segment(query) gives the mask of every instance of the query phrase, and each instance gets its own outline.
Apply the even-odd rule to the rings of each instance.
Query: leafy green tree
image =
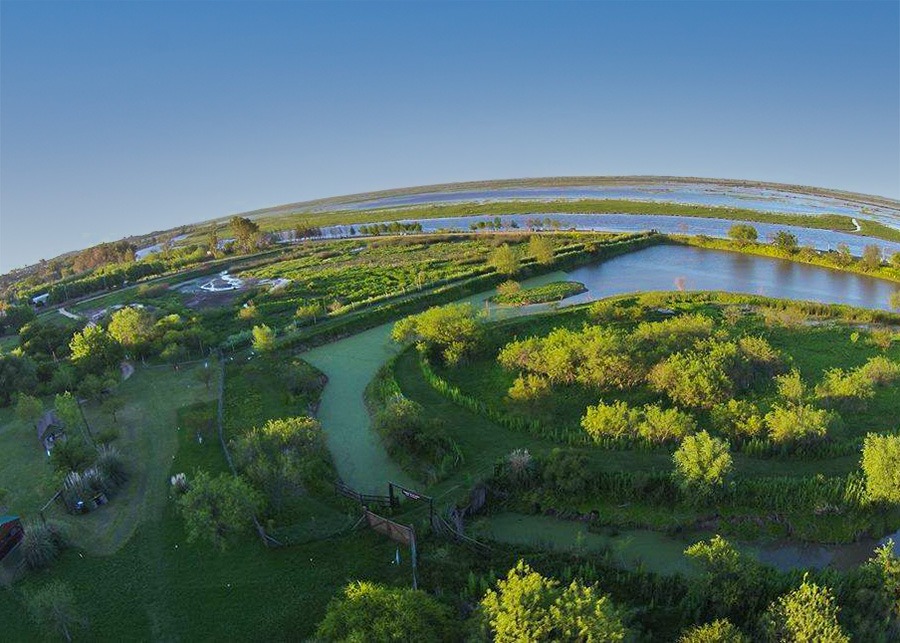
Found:
[[[798,251],[799,245],[796,235],[780,229],[773,237],[773,245],[786,254],[792,254]]]
[[[117,366],[122,356],[121,347],[109,333],[100,326],[88,326],[82,331],[74,335],[70,343],[71,357],[73,364],[82,372],[98,374],[106,370]]]
[[[117,311],[113,314],[108,327],[108,331],[111,337],[127,350],[139,354],[146,348],[152,337],[154,323],[153,316],[143,308],[126,307]]]
[[[782,642],[849,643],[850,639],[840,626],[838,619],[839,608],[830,589],[808,581],[805,575],[803,582],[799,588],[781,597],[771,604],[764,617],[764,621],[767,633],[772,640]]]
[[[67,641],[71,641],[74,629],[82,625],[84,621],[80,616],[75,600],[75,596],[70,586],[59,580],[52,580],[41,588],[26,596],[27,607],[33,621],[40,627],[49,633],[63,636]]]
[[[733,224],[728,231],[728,236],[740,245],[756,242],[758,238],[757,230],[753,226],[746,224]]]
[[[521,641],[549,641],[553,626],[550,609],[558,593],[558,582],[544,577],[530,568],[524,561],[520,560],[508,573],[506,578],[498,581],[496,590],[489,589],[480,603],[489,624],[495,643],[517,643]]]
[[[275,335],[275,331],[263,323],[262,325],[254,326],[252,330],[252,345],[255,350],[261,353],[271,353],[275,348],[276,344]]]
[[[561,593],[550,608],[550,615],[556,629],[552,640],[587,642],[612,642],[625,640],[627,631],[617,611],[608,596],[601,595],[595,586],[584,586],[579,580],[575,580]]]
[[[94,453],[85,443],[81,436],[71,435],[64,440],[56,440],[50,455],[50,461],[56,471],[63,474],[67,474],[73,471],[82,471],[91,463],[91,459]]]
[[[873,433],[868,433],[864,441],[861,464],[866,480],[866,493],[869,500],[875,502],[900,503],[900,435],[880,435]]]
[[[38,398],[23,393],[19,394],[16,405],[16,416],[22,421],[31,424],[35,426],[44,413],[43,404]]]
[[[709,623],[692,627],[683,632],[678,641],[680,643],[750,643],[751,639],[740,630],[727,619],[718,619]]]
[[[458,363],[465,357],[472,353],[479,344],[482,333],[482,325],[472,306],[468,304],[452,304],[446,306],[430,308],[422,313],[408,317],[397,322],[392,329],[392,339],[399,343],[414,341],[419,343],[426,349],[434,348],[440,350],[445,363],[452,366]]]
[[[678,484],[685,490],[695,493],[699,491],[701,495],[706,495],[723,486],[732,470],[733,464],[728,442],[711,436],[705,430],[696,434],[685,437],[681,445],[674,453],[675,473]]]
[[[540,265],[548,265],[552,263],[554,259],[554,252],[551,244],[546,237],[539,235],[532,235],[529,240],[528,249],[528,254],[533,257]]]
[[[15,393],[33,393],[37,385],[37,367],[30,357],[6,354],[0,354],[0,407],[9,405]]]
[[[205,540],[224,550],[228,541],[232,536],[250,531],[253,516],[263,505],[263,500],[259,493],[243,479],[224,472],[214,477],[203,471],[198,471],[190,481],[188,491],[180,496],[177,501],[183,517],[189,541]]]
[[[520,265],[520,261],[515,250],[507,244],[502,244],[493,251],[488,259],[488,265],[496,270],[498,274],[509,275],[513,275],[518,272]]]
[[[684,553],[687,558],[700,572],[695,582],[690,584],[686,603],[697,613],[716,618],[736,617],[744,620],[747,614],[765,608],[765,592],[762,588],[758,565],[745,559],[727,540],[717,535],[706,541],[701,541],[687,548]]]
[[[875,270],[881,266],[883,259],[883,252],[880,246],[876,244],[869,244],[864,247],[862,257],[862,264],[866,270]]]
[[[561,591],[558,581],[544,577],[530,568],[523,560],[508,572],[506,579],[498,581],[496,590],[490,588],[480,603],[482,610],[495,643],[517,643],[521,641],[623,641],[627,633],[620,616],[608,597],[600,594],[595,587],[583,585],[577,581]]]
[[[848,245],[843,243],[837,245],[835,259],[835,261],[838,265],[846,267],[853,263],[853,257],[850,249]]]
[[[402,641],[427,643],[460,640],[449,608],[442,604],[425,592],[414,589],[386,587],[375,583],[360,581],[346,586],[341,593],[329,602],[325,616],[316,633],[318,639],[329,641],[368,642],[374,643]]]
[[[243,252],[249,252],[260,245],[260,232],[258,224],[245,217],[233,216],[229,222],[229,227],[237,245]]]
[[[30,305],[11,306],[6,304],[6,302],[0,302],[0,335],[11,334],[18,333],[23,326],[35,319],[36,314]]]
[[[83,420],[80,408],[77,400],[69,391],[55,395],[54,407],[57,418],[61,421],[64,427],[70,432],[76,429],[81,429]]]

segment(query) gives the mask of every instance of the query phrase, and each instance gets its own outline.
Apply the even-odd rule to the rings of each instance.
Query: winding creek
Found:
[[[565,306],[628,292],[659,290],[715,290],[886,309],[890,293],[900,289],[900,284],[783,260],[689,247],[665,245],[645,249],[565,273],[555,272],[521,282],[525,288],[562,279],[581,281],[588,291],[564,301]],[[384,493],[387,482],[413,483],[390,458],[371,428],[362,392],[381,366],[400,350],[390,339],[391,324],[386,324],[306,352],[304,358],[329,376],[318,413],[339,473],[344,481],[363,493]],[[550,517],[501,514],[480,526],[496,540],[523,543],[534,542],[533,533],[562,547],[580,546],[611,551],[629,565],[638,560],[648,568],[667,572],[680,571],[685,539],[647,530],[622,531],[616,536],[588,533],[584,525],[559,521]],[[764,546],[745,545],[746,550],[762,561],[780,568],[833,566],[844,567],[858,564],[869,556],[875,541],[850,545],[820,546],[778,543]],[[542,305],[513,308],[491,306],[487,310],[492,317],[530,314],[543,309]],[[490,291],[463,300],[480,307],[494,292]],[[894,539],[900,545],[900,531]]]

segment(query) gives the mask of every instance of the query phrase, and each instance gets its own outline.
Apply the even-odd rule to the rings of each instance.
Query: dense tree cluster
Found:
[[[293,499],[303,495],[310,489],[320,489],[334,477],[330,457],[320,425],[315,419],[308,417],[293,417],[272,420],[261,427],[252,429],[233,441],[232,445],[237,466],[250,482],[265,495],[271,507],[277,511]]]
[[[397,322],[393,327],[392,338],[399,343],[414,341],[427,350],[438,350],[446,365],[454,365],[473,353],[478,346],[482,335],[482,322],[470,304],[452,304],[444,306],[431,308],[422,313],[405,318]]]

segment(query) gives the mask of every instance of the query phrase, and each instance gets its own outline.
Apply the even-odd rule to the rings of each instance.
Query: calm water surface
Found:
[[[629,185],[537,187],[435,192],[382,198],[332,206],[328,209],[360,209],[413,206],[431,203],[442,203],[503,200],[618,199],[654,202],[671,202],[700,205],[733,207],[789,214],[840,214],[870,218],[900,229],[900,204],[895,207],[876,207],[849,200],[761,188],[724,186],[711,183],[684,184],[661,182],[657,184]]]

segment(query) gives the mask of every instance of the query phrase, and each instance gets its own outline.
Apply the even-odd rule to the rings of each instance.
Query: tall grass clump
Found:
[[[62,550],[67,544],[62,530],[60,526],[52,522],[26,521],[23,526],[24,532],[23,540],[21,545],[24,558],[29,569],[38,569],[46,567],[56,560]]]

